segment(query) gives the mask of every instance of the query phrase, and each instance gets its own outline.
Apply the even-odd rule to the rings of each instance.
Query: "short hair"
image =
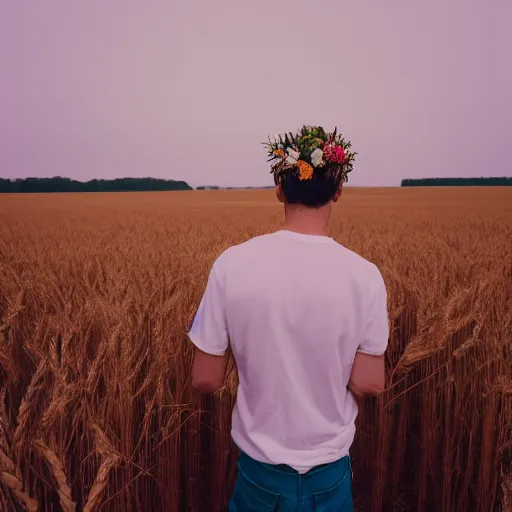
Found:
[[[316,171],[310,180],[300,180],[298,171],[296,167],[292,167],[286,170],[274,174],[274,180],[276,185],[280,185],[288,204],[301,204],[307,207],[315,208],[319,208],[325,205],[332,200],[343,180],[342,168],[338,164],[328,165],[321,168],[321,172]]]

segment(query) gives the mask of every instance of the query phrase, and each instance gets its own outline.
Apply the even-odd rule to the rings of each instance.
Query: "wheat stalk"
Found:
[[[38,512],[38,503],[33,499],[25,492],[23,490],[23,486],[21,480],[17,476],[7,472],[1,470],[0,477],[3,483],[9,488],[19,501],[23,508],[29,512]]]
[[[507,475],[501,470],[501,484],[503,496],[503,512],[512,512],[512,473]]]
[[[38,509],[38,503],[33,499],[24,491],[20,472],[12,457],[8,435],[8,429],[7,416],[5,412],[5,388],[0,393],[0,480],[12,493],[19,501],[21,505],[26,510],[30,512],[36,512]]]
[[[86,503],[84,507],[84,512],[92,512],[96,511],[101,503],[103,496],[108,485],[110,471],[119,466],[121,461],[121,457],[112,445],[103,431],[98,425],[94,423],[90,426],[94,434],[96,446],[96,450],[102,459],[99,469],[96,475]]]
[[[21,402],[18,413],[17,425],[13,435],[13,445],[16,453],[20,454],[24,444],[34,427],[33,416],[34,412],[38,410],[37,402],[39,393],[43,390],[43,386],[40,382],[47,370],[46,360],[42,360],[33,375],[30,383]]]
[[[5,471],[15,471],[15,465],[10,455],[10,443],[8,437],[8,421],[5,409],[5,388],[0,393],[0,468]]]
[[[120,458],[116,456],[106,458],[102,461],[99,469],[92,486],[86,503],[84,507],[84,512],[93,512],[97,510],[102,500],[105,491],[108,485],[108,478],[111,470],[119,466]]]
[[[67,480],[63,464],[61,462],[54,451],[50,449],[48,445],[43,440],[39,439],[33,444],[38,452],[46,461],[52,473],[57,486],[57,490],[63,512],[74,512],[76,509],[76,505],[72,499],[72,492]]]

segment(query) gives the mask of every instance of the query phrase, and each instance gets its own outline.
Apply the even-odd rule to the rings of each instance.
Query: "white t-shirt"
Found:
[[[389,335],[386,288],[380,272],[375,265],[326,236],[309,235],[284,230],[253,238],[224,252],[213,264],[205,292],[189,333],[190,340],[201,350],[212,355],[224,355],[230,343],[239,375],[239,385],[232,417],[232,438],[240,449],[256,460],[272,464],[287,464],[303,474],[314,466],[334,461],[348,454],[354,437],[357,405],[347,386],[356,352],[377,355],[385,354]]]

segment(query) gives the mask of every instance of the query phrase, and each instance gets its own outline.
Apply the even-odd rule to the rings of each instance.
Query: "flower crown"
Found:
[[[268,148],[269,162],[274,162],[271,166],[271,172],[276,176],[285,171],[296,170],[301,181],[312,179],[315,174],[322,174],[327,169],[336,168],[341,174],[343,181],[348,181],[348,175],[352,170],[356,153],[348,151],[352,144],[337,133],[337,127],[333,133],[326,133],[322,127],[303,126],[295,135],[290,132],[283,136],[278,134],[263,145]]]

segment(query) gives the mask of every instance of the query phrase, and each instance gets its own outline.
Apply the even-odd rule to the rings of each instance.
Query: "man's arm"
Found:
[[[227,351],[229,344],[229,340],[225,307],[225,300],[222,269],[217,260],[214,264],[209,276],[205,291],[188,335],[195,347],[191,374],[192,386],[200,392],[208,393],[218,390],[223,384],[227,360]]]
[[[389,326],[387,304],[387,293],[384,281],[380,272],[374,267],[375,274],[372,284],[372,289],[368,303],[367,322],[365,326],[363,337],[357,349],[348,386],[349,390],[357,397],[374,396],[382,393],[385,387],[385,360],[384,355],[387,348],[389,335]]]
[[[191,373],[192,385],[195,389],[203,393],[209,393],[214,392],[221,388],[224,382],[227,359],[227,355],[220,356],[208,354],[196,348],[194,354],[192,369]]]
[[[349,389],[356,397],[361,398],[365,396],[373,396],[381,394],[385,387],[385,372],[384,355],[376,356],[366,354],[358,352],[355,357],[348,386]]]

